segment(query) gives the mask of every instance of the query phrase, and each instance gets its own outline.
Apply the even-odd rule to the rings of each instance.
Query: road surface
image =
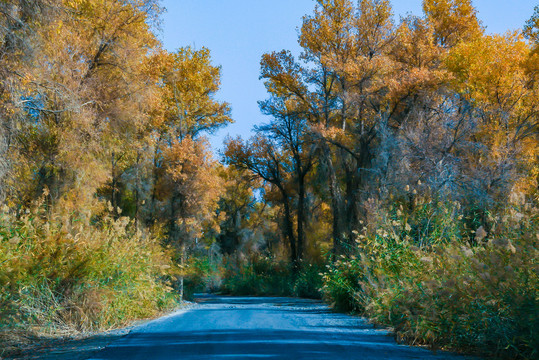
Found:
[[[333,312],[320,302],[300,299],[282,298],[218,297],[209,296],[199,299],[200,304],[189,310],[181,311],[133,329],[128,335],[114,341],[104,349],[92,355],[90,360],[114,360],[127,359],[160,360],[183,359],[187,360],[204,359],[360,359],[366,360],[399,359],[466,359],[465,357],[439,352],[435,353],[421,348],[398,345],[386,331],[376,329],[363,319]]]

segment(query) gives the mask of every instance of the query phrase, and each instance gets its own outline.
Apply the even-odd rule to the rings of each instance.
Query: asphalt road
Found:
[[[421,348],[398,345],[386,331],[376,329],[363,319],[331,312],[326,306],[319,302],[299,299],[283,298],[211,297],[199,298],[200,304],[189,310],[181,311],[146,324],[134,329],[126,336],[116,340],[90,358],[96,360],[142,359],[146,360],[177,359],[311,359],[362,359],[366,360],[399,359],[466,359],[465,357],[439,352],[435,353]]]

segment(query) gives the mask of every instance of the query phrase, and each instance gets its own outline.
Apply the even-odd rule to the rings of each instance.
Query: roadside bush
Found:
[[[0,213],[0,325],[4,329],[36,329],[42,332],[60,333],[64,332],[102,330],[127,324],[131,320],[155,316],[160,312],[176,306],[176,300],[170,286],[177,270],[166,251],[159,244],[159,240],[136,232],[132,223],[126,218],[115,219],[104,217],[93,225],[72,217],[60,216],[51,216],[38,209],[17,217],[5,207]]]
[[[408,225],[406,215],[399,218],[388,217],[373,234],[357,236],[357,257],[342,258],[330,267],[324,275],[324,296],[337,307],[362,313],[377,323],[393,327],[399,339],[416,344],[427,344],[435,348],[452,348],[497,358],[536,358],[539,347],[539,290],[537,236],[539,230],[538,211],[532,209],[526,214],[517,211],[518,216],[505,215],[493,220],[491,234],[481,233],[472,244],[455,236],[434,241],[418,243],[411,233],[421,231]],[[448,223],[443,219],[439,224]]]
[[[288,296],[292,294],[293,284],[291,277],[292,270],[290,265],[284,261],[277,261],[269,257],[254,254],[247,261],[240,261],[236,259],[226,259],[224,265],[226,270],[222,288],[223,292],[236,295]]]
[[[327,265],[327,269],[322,278],[323,282],[322,291],[324,300],[337,310],[363,314],[365,311],[365,306],[366,302],[362,291],[360,285],[361,280],[365,278],[364,273],[364,264],[353,256],[349,260],[343,256],[331,265]]]
[[[184,298],[192,301],[194,293],[201,292],[215,292],[220,289],[222,282],[223,270],[221,264],[221,259],[216,260],[206,256],[194,256],[189,259],[186,268],[186,274],[184,282]]]
[[[304,263],[296,274],[293,274],[293,277],[295,277],[292,295],[303,298],[320,299],[322,295],[321,290],[323,285],[321,271],[322,273],[323,269],[320,265]]]
[[[258,254],[254,254],[246,260],[242,261],[236,258],[230,257],[224,261],[225,272],[222,289],[223,292],[234,295],[282,296],[295,296],[311,298],[321,298],[320,288],[322,284],[320,272],[322,267],[310,264],[302,264],[299,270],[294,271],[292,265],[287,262]]]

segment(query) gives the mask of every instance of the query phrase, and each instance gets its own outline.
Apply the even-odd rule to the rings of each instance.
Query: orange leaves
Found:
[[[534,88],[534,69],[530,67],[530,60],[534,56],[529,46],[518,33],[508,33],[504,35],[492,35],[484,36],[468,41],[463,41],[450,50],[445,58],[445,64],[454,77],[450,85],[483,113],[476,136],[483,144],[488,146],[487,158],[495,164],[516,163],[523,169],[531,170],[537,162],[536,156],[539,146],[536,135],[537,131],[536,115],[538,106]],[[535,181],[531,171],[519,179],[515,178],[513,183],[516,188],[527,189],[533,192]]]
[[[411,16],[404,19],[396,31],[396,38],[391,50],[390,55],[394,60],[395,71],[393,76],[388,80],[389,84],[390,98],[396,100],[404,98],[412,94],[418,94],[421,90],[432,93],[442,85],[448,78],[447,70],[442,66],[440,59],[444,50],[435,44],[434,31],[425,19],[417,17]]]
[[[226,147],[224,155],[226,159],[232,159],[236,162],[241,163],[247,163],[248,159],[252,154],[251,149],[247,147],[243,140],[239,137],[233,139],[230,138],[225,141]]]
[[[217,231],[218,222],[215,213],[223,186],[219,173],[219,164],[214,160],[208,143],[204,135],[231,122],[229,104],[213,99],[220,86],[220,67],[212,64],[209,50],[205,48],[195,50],[190,47],[184,47],[173,53],[161,49],[153,54],[144,65],[144,70],[153,80],[156,87],[156,95],[151,107],[151,120],[147,145],[151,148],[154,178],[152,194],[153,202],[152,216],[168,226],[168,240],[175,245],[186,244],[202,236],[204,229]],[[161,208],[156,210],[159,201]]]
[[[203,134],[231,122],[229,104],[213,99],[220,86],[220,67],[212,65],[209,49],[204,48],[197,50],[187,47],[172,53],[160,50],[147,62],[146,69],[157,83],[158,94],[152,113],[151,130],[155,136],[149,144],[154,150],[155,195],[161,203],[166,205],[167,210],[153,215],[162,219],[169,227],[168,240],[177,244],[178,241],[184,243],[202,236],[203,228],[216,229],[218,222],[214,215],[222,189],[222,183],[218,172],[219,166],[212,156],[209,145]]]
[[[216,163],[213,163],[212,159],[207,141],[194,141],[191,137],[187,137],[181,141],[176,139],[172,141],[172,145],[168,148],[164,150],[164,160],[167,168],[167,172],[171,175],[174,181],[180,183],[188,180],[190,176],[206,168],[211,168]]]
[[[219,165],[212,157],[209,144],[205,139],[193,140],[189,135],[182,140],[174,139],[170,147],[163,150],[163,170],[158,183],[155,185],[162,201],[169,201],[178,211],[169,221],[176,222],[181,225],[184,234],[199,234],[204,224],[212,221],[223,186],[219,171]],[[188,241],[185,237],[182,241]]]
[[[387,46],[393,41],[393,30],[392,9],[389,1],[385,0],[361,0],[359,3],[359,16],[354,20],[357,34],[357,40],[359,48],[359,53],[363,56],[370,58],[384,53]]]
[[[172,140],[172,143],[170,147],[164,150],[164,162],[167,168],[166,170],[168,174],[172,176],[173,181],[179,183],[186,181],[190,175],[197,172],[200,166],[204,164],[204,158],[200,156],[200,148],[189,136],[181,141],[176,139]]]
[[[213,93],[218,90],[220,83],[220,68],[211,64],[210,52],[206,47],[199,50],[194,50],[190,47],[181,48],[176,52],[167,54],[168,58],[162,68],[163,75],[165,83],[175,86],[178,92],[183,93],[185,97],[188,95],[193,98],[199,97],[206,93]]]
[[[411,16],[404,19],[403,20],[396,31],[396,40],[393,49],[391,51],[396,60],[410,67],[426,67],[431,68],[436,66],[441,54],[441,49],[435,44],[434,35],[434,30],[429,25],[426,20],[418,17]]]
[[[342,128],[336,127],[330,127],[326,128],[320,124],[316,124],[311,127],[311,129],[315,134],[331,141],[336,141],[341,143],[345,143],[350,142],[350,139],[347,139],[347,134]]]

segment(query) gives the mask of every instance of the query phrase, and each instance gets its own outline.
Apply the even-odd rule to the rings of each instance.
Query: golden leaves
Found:
[[[265,85],[268,92],[276,96],[285,96],[291,98],[300,98],[305,99],[307,88],[302,79],[302,69],[295,60],[292,54],[288,51],[283,51],[264,54],[261,61],[261,73],[260,78],[265,80]]]
[[[509,103],[520,97],[525,84],[524,73],[521,66],[529,50],[527,46],[520,35],[513,33],[509,33],[505,36],[497,35],[488,35],[469,42],[462,42],[450,51],[445,61],[447,66],[455,75],[456,79],[455,84],[462,93],[472,101],[482,102],[480,101],[496,102]]]
[[[427,20],[433,28],[436,41],[440,45],[447,48],[455,45],[462,41],[468,41],[482,34],[482,29],[477,18],[477,11],[473,6],[471,0],[425,0],[423,3],[423,9],[426,15]]]
[[[320,4],[316,7],[313,16],[304,16],[299,40],[300,44],[310,56],[316,57],[320,59],[324,56],[341,49],[344,51],[351,46],[352,42],[351,31],[354,8],[350,0],[326,0],[317,2]],[[346,53],[341,53],[341,56],[345,57]]]
[[[169,201],[179,210],[175,218],[169,219],[169,221],[177,222],[185,233],[200,234],[204,225],[214,227],[218,225],[214,220],[214,214],[217,207],[217,203],[223,191],[222,179],[219,175],[219,167],[217,162],[213,159],[208,142],[204,138],[195,140],[188,136],[182,140],[177,139],[173,140],[171,146],[163,150],[163,164],[165,172],[156,184],[162,200]]]
[[[151,61],[150,66],[158,69],[156,73],[161,84],[160,90],[161,94],[163,125],[175,131],[181,139],[187,135],[195,137],[202,131],[209,131],[232,122],[230,115],[230,108],[227,103],[216,101],[213,97],[220,87],[220,67],[211,64],[211,58],[209,50],[205,48],[197,50],[188,47],[179,49],[175,54],[162,51]]]

